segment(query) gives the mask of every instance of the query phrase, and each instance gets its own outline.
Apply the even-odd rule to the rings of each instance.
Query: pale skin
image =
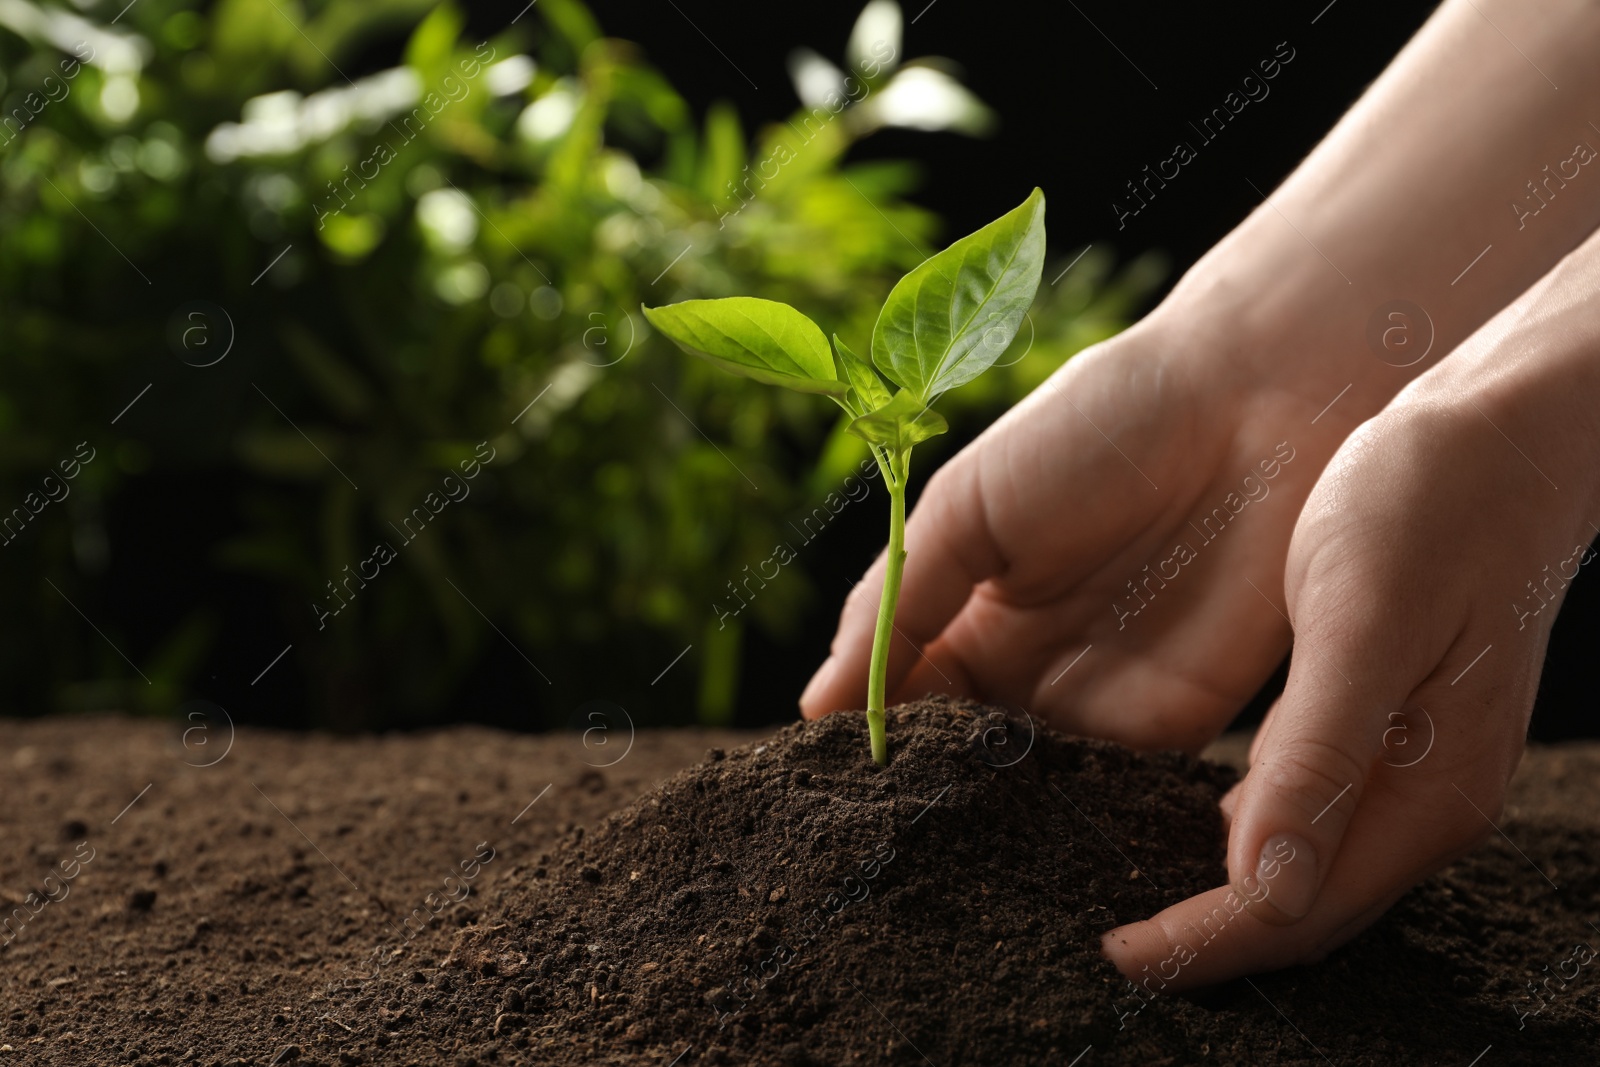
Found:
[[[1133,329],[1076,357],[933,476],[906,525],[907,559],[888,671],[891,698],[944,690],[1021,706],[1062,729],[1148,748],[1200,749],[1220,732],[1294,645],[1287,687],[1254,741],[1250,772],[1225,801],[1230,886],[1251,905],[1213,941],[1194,934],[1230,891],[1225,885],[1105,934],[1104,951],[1130,978],[1193,945],[1170,988],[1188,988],[1319,958],[1376,919],[1406,889],[1490,835],[1522,746],[1549,632],[1566,586],[1542,580],[1574,571],[1600,513],[1600,236],[1600,160],[1530,193],[1585,142],[1600,148],[1599,7],[1569,0],[1538,6],[1502,0],[1449,0],[1297,171],[1185,276],[1168,299]],[[830,656],[800,698],[806,718],[862,706],[884,560],[880,558],[846,602]],[[1377,357],[1366,337],[1375,310],[1400,297],[1425,308],[1435,335],[1427,357],[1403,369]],[[1217,537],[1207,541],[1195,526],[1284,450],[1293,454]],[[1425,708],[1437,737],[1423,761],[1394,745],[1397,722],[1419,730]],[[1141,584],[1182,542],[1198,549],[1169,582]],[[1292,853],[1260,886],[1260,859]]]

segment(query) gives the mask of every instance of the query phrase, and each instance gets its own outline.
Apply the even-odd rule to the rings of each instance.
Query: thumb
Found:
[[[1228,860],[1231,885],[1252,903],[1252,912],[1264,921],[1285,926],[1308,915],[1331,868],[1382,749],[1382,736],[1389,712],[1401,709],[1414,684],[1394,635],[1351,619],[1351,611],[1307,597],[1299,616],[1318,621],[1296,633],[1288,681],[1259,742],[1257,754],[1233,804]]]

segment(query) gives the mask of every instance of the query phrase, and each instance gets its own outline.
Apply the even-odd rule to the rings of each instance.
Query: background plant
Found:
[[[85,14],[18,1],[0,8],[0,102],[11,116],[83,40],[95,49],[64,97],[37,111],[0,149],[0,507],[11,507],[83,439],[102,453],[0,556],[0,593],[11,607],[0,655],[7,714],[116,705],[163,713],[197,692],[266,718],[272,694],[305,694],[308,719],[340,726],[423,722],[453,716],[549,723],[600,692],[630,705],[636,718],[692,708],[711,721],[732,713],[746,625],[784,642],[817,598],[800,574],[788,574],[733,624],[719,629],[710,605],[738,564],[765,556],[788,516],[824,495],[866,452],[824,409],[674,358],[632,310],[642,303],[746,293],[807,306],[828,331],[864,337],[894,278],[924,258],[938,221],[904,200],[916,177],[906,163],[846,163],[851,144],[896,118],[888,87],[920,68],[894,59],[870,78],[871,92],[822,124],[810,108],[749,138],[727,107],[697,117],[633,45],[607,38],[572,0],[543,0],[514,26],[470,33],[458,9],[404,0],[320,3],[292,9],[268,0],[226,0],[208,9],[166,0]],[[1093,252],[1043,294],[997,372],[952,398],[947,411],[959,433],[1020,396],[1075,350],[1117,330],[1155,279],[1147,263],[1108,283],[1109,261]],[[322,632],[312,605],[483,439],[497,451],[465,502],[453,504]],[[470,86],[405,143],[393,124],[477,56],[480,41],[494,51]],[[797,127],[816,131],[752,196],[730,197]],[[183,345],[184,310],[202,300],[209,343],[233,345],[212,367]],[[385,142],[395,156],[343,195],[337,215],[318,212]],[[248,679],[289,642],[294,652],[255,690]],[[985,117],[968,99],[949,122],[976,130]],[[649,679],[688,643],[695,652],[652,689]],[[807,98],[822,84],[813,61]]]

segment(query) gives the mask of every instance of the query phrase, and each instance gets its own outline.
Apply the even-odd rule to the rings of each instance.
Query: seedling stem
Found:
[[[890,529],[884,584],[880,600],[869,671],[867,718],[873,759],[880,765],[887,765],[886,728],[885,724],[887,667],[888,656],[894,630],[894,619],[906,556],[904,545],[905,521],[905,483],[909,465],[909,453],[901,453],[886,465],[879,451],[880,463],[890,495]]]

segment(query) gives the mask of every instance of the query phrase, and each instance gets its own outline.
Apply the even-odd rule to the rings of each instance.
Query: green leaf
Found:
[[[931,257],[907,274],[892,290],[874,327],[871,359],[887,378],[926,401],[977,376],[990,367],[1008,347],[1032,301],[1041,276],[1045,243],[1043,194],[1037,187],[1021,206]]]
[[[854,352],[835,334],[833,338],[835,355],[834,362],[838,378],[850,385],[850,400],[854,402],[854,407],[849,408],[851,414],[859,416],[876,410],[890,402],[891,394],[871,364]]]
[[[849,431],[893,453],[902,452],[923,441],[946,432],[948,428],[946,420],[908,390],[900,390],[885,406],[855,419],[848,427]]]
[[[803,392],[839,396],[847,395],[849,384],[838,380],[828,343],[822,332],[810,319],[784,303],[751,297],[691,300],[657,308],[641,308],[649,323],[688,352],[706,359],[723,369],[765,383],[779,385]]]
[[[451,3],[444,3],[435,8],[418,26],[407,43],[405,58],[407,65],[418,71],[424,81],[430,80],[437,72],[449,64],[455,44],[465,24],[464,16]]]
[[[703,196],[722,213],[739,209],[744,201],[737,195],[737,184],[746,166],[746,144],[736,109],[730,104],[719,102],[711,106],[706,114],[703,153],[700,163],[699,187]]]
[[[541,8],[544,18],[570,45],[575,53],[581,54],[584,48],[602,36],[599,26],[584,5],[573,0],[545,0]]]
[[[354,214],[328,215],[318,233],[322,243],[334,253],[337,260],[348,264],[357,263],[369,255],[382,240],[385,230],[382,216],[374,213]]]

